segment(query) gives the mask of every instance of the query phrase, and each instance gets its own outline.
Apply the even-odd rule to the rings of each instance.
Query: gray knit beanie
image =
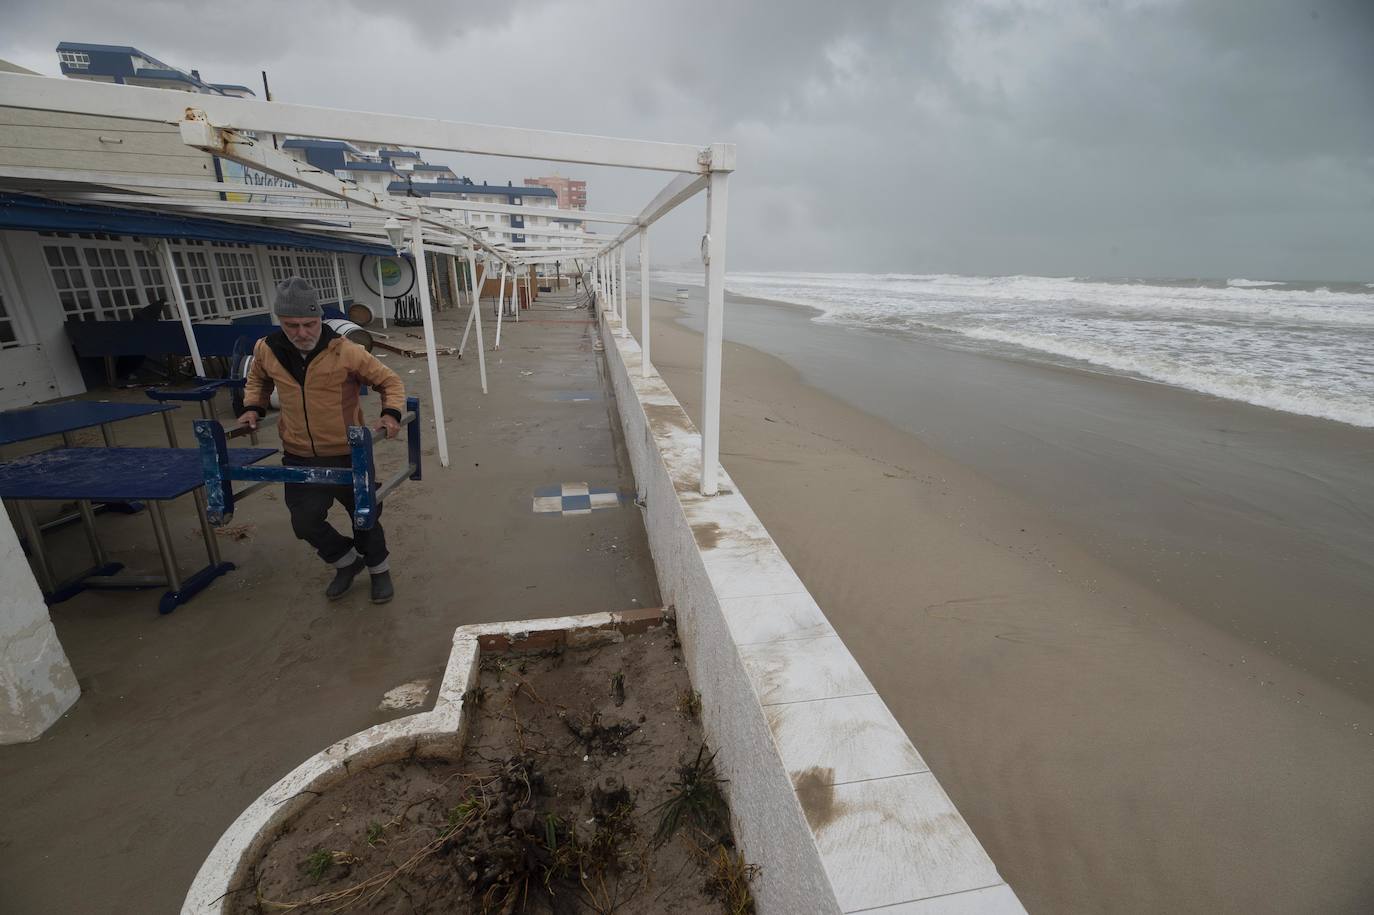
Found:
[[[290,276],[276,287],[273,311],[279,317],[303,318],[322,317],[323,312],[315,289],[304,278],[297,276]]]

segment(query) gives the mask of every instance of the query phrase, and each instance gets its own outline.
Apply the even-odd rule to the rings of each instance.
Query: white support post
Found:
[[[503,261],[501,265],[501,269],[497,308],[497,321],[494,348],[499,350],[500,344],[502,325],[502,320],[505,309],[504,305],[505,301],[506,280],[507,264]]]
[[[641,294],[640,298],[641,312],[641,333],[640,337],[641,353],[641,375],[647,378],[650,374],[651,307],[649,272],[649,231],[646,226],[640,233],[640,274]]]
[[[469,264],[474,285],[472,294],[471,313],[470,317],[476,321],[477,345],[479,368],[482,390],[484,394],[488,393],[487,379],[485,361],[485,352],[483,343],[480,308],[480,295],[485,283],[487,270],[484,262],[481,280],[478,280],[475,251],[469,247]]]
[[[5,583],[0,592],[0,745],[36,740],[79,699],[80,691],[76,677],[54,629],[47,606],[7,514],[0,510],[0,579]],[[41,536],[35,523],[28,535]]]
[[[165,238],[157,243],[162,250],[164,271],[177,304],[195,372],[198,377],[205,377],[205,371],[185,297],[170,244]]]
[[[622,336],[626,337],[630,336],[627,301],[626,282],[626,248],[622,244],[619,249],[619,280],[618,284],[619,296],[619,305],[622,322],[621,328]]]
[[[344,307],[343,285],[342,281],[341,260],[340,254],[336,252],[333,255],[333,263],[338,309],[345,318],[347,318],[347,313]]]
[[[444,412],[431,308],[427,271],[424,254],[422,222],[417,216],[411,222],[417,284],[420,288],[421,308],[431,390],[431,409],[434,420],[439,457],[443,467],[449,467],[448,443],[446,437]]]
[[[613,249],[608,255],[608,269],[609,289],[613,312],[618,322],[623,326],[624,317],[621,310],[620,293],[620,280],[617,269],[618,257],[618,250]]]
[[[706,305],[703,364],[701,494],[709,496],[718,492],[718,479],[723,328],[723,320],[728,172],[711,172],[707,189],[707,224]]]
[[[263,292],[263,299],[273,324],[278,324],[279,322],[272,308],[274,301],[276,284],[273,279],[270,256],[265,245],[253,245],[253,251],[260,278],[260,287]]]
[[[464,352],[469,335],[475,320],[480,320],[479,308],[480,304],[480,296],[477,292],[485,282],[487,270],[484,258],[481,280],[477,280],[476,259],[470,248],[468,254],[475,286],[470,309],[469,317],[465,325],[464,333],[457,354],[461,357]],[[479,352],[481,349],[479,333]]]
[[[387,329],[387,317],[386,313],[387,305],[386,297],[384,292],[382,258],[377,255],[377,285],[379,300],[380,315],[383,329]]]
[[[447,257],[449,280],[454,295],[455,308],[461,308],[461,297],[459,293],[459,272],[458,267],[459,259],[458,255],[454,254]]]

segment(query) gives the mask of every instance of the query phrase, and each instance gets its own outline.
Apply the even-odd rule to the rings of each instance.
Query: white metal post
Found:
[[[377,285],[379,300],[380,315],[383,329],[387,329],[387,324],[386,307],[387,309],[386,297],[384,293],[383,276],[382,257],[377,255]]]
[[[434,418],[439,457],[443,467],[449,467],[449,457],[445,426],[444,409],[440,384],[436,342],[434,336],[427,271],[424,254],[421,219],[417,216],[412,219],[412,250],[415,256],[415,268],[417,272],[417,284],[420,289],[423,328],[431,386],[431,409]]]
[[[447,258],[448,266],[449,279],[453,292],[455,307],[460,309],[461,305],[461,298],[459,292],[458,278],[459,274],[458,268],[459,258],[456,254],[451,255]]]
[[[164,271],[176,301],[193,365],[197,377],[205,377],[205,372],[189,311],[169,241],[164,239],[157,242],[163,253]]]
[[[336,286],[337,302],[339,310],[344,318],[348,317],[347,313],[344,308],[343,288],[341,270],[341,258],[339,253],[335,252],[333,255],[333,261],[334,275]]]
[[[475,251],[469,247],[469,264],[474,285],[473,287],[470,318],[475,319],[478,344],[477,348],[481,383],[483,394],[488,393],[487,380],[481,322],[480,305],[480,292],[484,286],[487,272],[485,261],[480,282],[478,278]]]
[[[503,260],[501,267],[497,308],[497,321],[495,337],[494,349],[499,349],[504,311],[507,265]]]
[[[641,312],[641,362],[642,376],[648,377],[650,373],[651,307],[649,272],[649,231],[646,226],[639,234],[640,272],[641,294],[640,298]]]
[[[613,249],[608,256],[608,276],[610,283],[610,295],[613,311],[618,321],[623,325],[624,316],[621,310],[620,293],[620,279],[618,273],[618,249]]]
[[[622,244],[619,249],[619,280],[618,285],[619,293],[620,311],[622,322],[621,328],[622,336],[629,337],[628,314],[626,284],[626,247]]]
[[[718,477],[722,359],[727,193],[728,172],[711,172],[707,189],[707,263],[705,267],[706,291],[706,307],[703,364],[701,494],[714,495],[718,490]]]
[[[457,353],[461,357],[464,351],[474,320],[480,320],[479,308],[480,304],[480,295],[474,295],[472,299],[469,316],[465,326],[464,333]],[[477,276],[475,255],[470,248],[468,254],[472,269],[474,284],[478,283]],[[484,258],[481,278],[480,282],[484,284],[487,271],[486,262]],[[477,285],[475,289],[480,289],[481,285]],[[479,334],[479,350],[481,349]]]

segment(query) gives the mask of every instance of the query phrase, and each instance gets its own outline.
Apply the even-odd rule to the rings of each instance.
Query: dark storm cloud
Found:
[[[694,143],[727,140],[738,144],[740,169],[731,186],[730,264],[743,268],[1368,278],[1367,252],[1374,235],[1374,91],[1374,3],[1276,0],[1065,0],[839,4],[831,2],[522,2],[497,5],[431,2],[398,5],[241,2],[191,10],[165,3],[82,4],[59,2],[8,4],[0,56],[52,73],[58,39],[127,43],[217,81],[255,83],[259,69],[268,69],[278,98],[304,103]],[[589,177],[593,208],[636,210],[667,178],[568,166],[561,173]],[[674,261],[691,256],[700,227],[700,202],[661,226],[659,254]],[[549,166],[435,154],[481,179],[519,179]]]

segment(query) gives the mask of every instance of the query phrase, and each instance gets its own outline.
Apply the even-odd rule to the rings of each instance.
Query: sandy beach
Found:
[[[1374,711],[1367,668],[1370,583],[1355,532],[1343,553],[1285,526],[1283,498],[1302,499],[1307,516],[1338,540],[1361,504],[1338,496],[1308,505],[1300,487],[1275,491],[1247,452],[1236,456],[1233,473],[1206,476],[1185,458],[1193,427],[1303,442],[1323,433],[1337,457],[1327,467],[1300,469],[1337,493],[1369,444],[1368,431],[1256,414],[1250,409],[1158,385],[1022,365],[942,349],[898,368],[883,340],[811,324],[803,310],[732,300],[727,303],[722,439],[723,462],[1030,912],[1362,912],[1374,906],[1368,858],[1374,847]],[[652,361],[695,418],[700,399],[701,338],[691,327],[701,290],[694,289],[684,317],[674,301],[656,299]],[[1215,541],[1215,525],[1252,516],[1254,492],[1272,492],[1273,526],[1233,524],[1238,542],[1195,542],[1161,536],[1174,522]],[[735,341],[752,336],[789,353],[790,363]],[[1056,410],[1030,412],[1047,388],[1057,390]],[[894,368],[891,385],[872,381],[874,364]],[[889,416],[923,417],[929,424],[906,430]],[[638,290],[631,290],[631,327],[639,331]],[[1007,422],[985,419],[995,403]]]

